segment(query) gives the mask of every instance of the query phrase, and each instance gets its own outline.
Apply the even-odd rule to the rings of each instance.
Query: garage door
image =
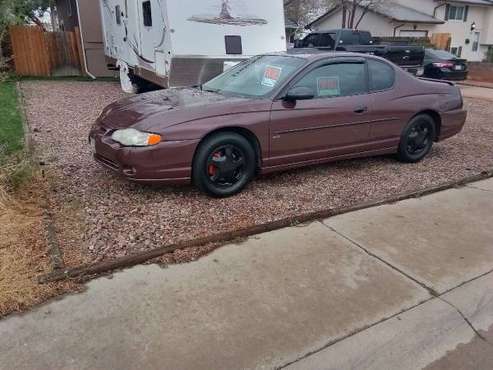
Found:
[[[407,30],[406,30],[400,30],[400,36],[405,37],[423,38],[428,36],[428,31]]]

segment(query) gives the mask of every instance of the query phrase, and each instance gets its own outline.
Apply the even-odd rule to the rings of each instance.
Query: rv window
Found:
[[[142,3],[143,15],[143,22],[144,26],[148,27],[152,27],[152,18],[151,1],[147,0],[149,1],[145,1]]]
[[[121,25],[121,10],[119,5],[116,5],[115,10],[116,23],[119,25]]]

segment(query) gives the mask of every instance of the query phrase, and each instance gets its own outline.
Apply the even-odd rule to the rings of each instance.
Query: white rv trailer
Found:
[[[198,85],[207,81],[219,74],[231,65],[255,55],[286,50],[284,14],[283,0],[100,0],[105,48],[105,53],[110,62],[108,67],[119,68],[123,89],[129,92],[138,81],[147,80],[166,88]]]

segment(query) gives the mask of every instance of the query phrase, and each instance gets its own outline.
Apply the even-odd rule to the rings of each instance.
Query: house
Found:
[[[358,29],[370,31],[374,36],[430,37],[446,34],[450,35],[450,51],[457,55],[470,61],[482,61],[493,54],[493,0],[464,0],[456,1],[434,0],[388,0],[369,9],[358,25]],[[329,29],[340,28],[342,23],[342,10],[340,6],[335,6],[326,13],[311,23],[307,27],[314,31]],[[358,20],[365,10],[364,4],[357,9],[356,19]]]
[[[286,39],[288,43],[294,43],[294,40],[296,32],[300,27],[298,24],[287,16],[285,16],[285,25]]]
[[[92,77],[106,77],[113,76],[114,72],[108,70],[104,51],[104,47],[100,9],[100,4],[99,0],[55,0],[55,11],[56,23],[60,31],[74,31],[77,26],[80,30],[82,51],[85,64],[85,72]]]

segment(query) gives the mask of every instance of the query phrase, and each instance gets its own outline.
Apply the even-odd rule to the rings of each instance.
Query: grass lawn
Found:
[[[14,153],[22,149],[24,141],[23,138],[23,128],[22,117],[18,108],[17,92],[15,82],[2,82],[0,85],[0,162],[3,156],[4,157]]]

